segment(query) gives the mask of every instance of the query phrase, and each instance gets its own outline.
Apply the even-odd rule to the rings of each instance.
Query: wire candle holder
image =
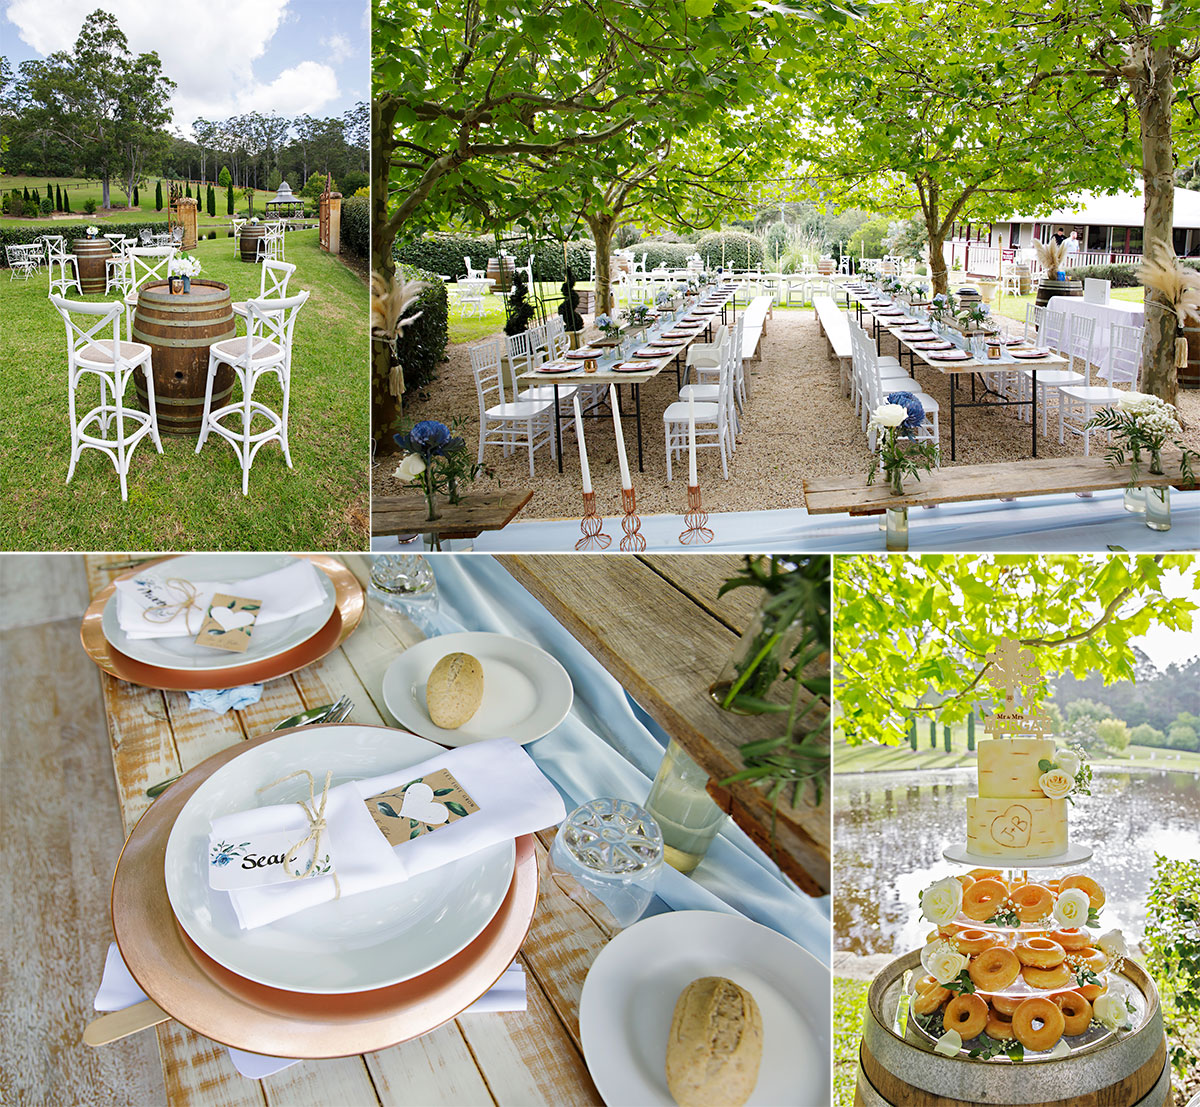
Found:
[[[713,541],[714,535],[713,531],[705,526],[709,517],[707,512],[702,510],[700,490],[698,485],[688,485],[688,511],[685,517],[686,528],[679,536],[680,543],[685,545],[709,543]]]
[[[575,547],[577,551],[601,550],[607,549],[611,543],[611,537],[603,532],[603,517],[596,513],[596,497],[594,492],[584,492],[583,496],[584,506],[584,514],[581,520],[581,527],[582,537],[576,542]]]
[[[623,552],[638,552],[646,549],[646,540],[640,533],[641,521],[636,511],[636,497],[633,488],[626,489],[622,488],[622,502],[624,513],[621,525],[625,535],[621,540],[619,548]]]

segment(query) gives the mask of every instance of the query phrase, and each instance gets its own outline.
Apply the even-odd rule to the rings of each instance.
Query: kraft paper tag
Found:
[[[233,841],[211,837],[208,870],[210,888],[224,891],[292,882],[303,872],[312,854],[311,842],[302,847],[289,865],[285,868],[285,858],[288,852],[306,833],[302,828],[293,831],[273,832],[245,836],[247,840]],[[322,840],[320,854],[307,878],[329,875],[333,869],[330,855]],[[297,875],[289,874],[288,868]]]
[[[368,798],[364,801],[375,823],[391,846],[395,846],[430,833],[477,812],[480,808],[448,771],[442,768],[405,785]]]
[[[214,596],[195,640],[197,645],[234,652],[244,652],[250,644],[253,628],[262,604],[256,599],[231,596],[219,593]]]

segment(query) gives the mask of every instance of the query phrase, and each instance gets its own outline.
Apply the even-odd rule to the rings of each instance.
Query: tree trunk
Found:
[[[107,170],[102,174],[102,201],[101,206],[107,210],[110,206],[110,180]]]
[[[376,447],[376,456],[382,456],[396,452],[397,448],[392,437],[398,430],[403,415],[402,398],[404,386],[402,368],[398,367],[400,395],[396,395],[392,387],[392,356],[390,346],[379,338],[372,339],[372,431]]]
[[[1165,249],[1164,263],[1174,256],[1173,241],[1174,167],[1171,110],[1174,97],[1171,50],[1167,47],[1153,49],[1143,40],[1134,46],[1132,60],[1137,69],[1130,82],[1139,108],[1143,160],[1144,204],[1143,255],[1150,257]],[[1142,390],[1174,404],[1177,390],[1177,371],[1175,357],[1177,319],[1172,304],[1159,292],[1147,288],[1142,354]]]
[[[609,215],[599,216],[585,215],[592,234],[596,253],[596,282],[594,315],[611,312],[612,306],[611,289],[611,245],[616,223],[615,218]]]
[[[927,232],[929,251],[929,260],[932,294],[946,293],[948,289],[948,274],[944,251],[944,229],[939,225],[935,225],[935,221],[927,221]]]

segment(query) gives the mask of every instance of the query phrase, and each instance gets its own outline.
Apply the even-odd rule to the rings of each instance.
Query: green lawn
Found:
[[[1021,296],[1006,295],[1002,296],[997,292],[992,301],[992,310],[1004,316],[1024,323],[1026,316],[1026,307],[1034,302],[1037,291]],[[1144,290],[1141,286],[1132,288],[1111,288],[1111,298],[1115,300],[1142,303],[1144,298]]]
[[[45,269],[25,283],[0,276],[0,372],[7,404],[0,434],[5,460],[0,518],[5,548],[19,550],[364,549],[368,541],[369,415],[366,330],[368,292],[361,276],[318,248],[316,230],[287,234],[287,259],[299,266],[289,289],[313,293],[298,318],[295,330],[289,438],[294,470],[287,469],[277,442],[264,446],[253,461],[248,498],[241,495],[241,471],[231,445],[213,436],[196,456],[194,439],[164,435],[162,456],[147,437],[138,445],[128,475],[129,501],[121,502],[118,480],[109,457],[96,450],[84,450],[71,483],[65,484],[70,452],[66,381],[66,334],[62,319],[48,302]],[[223,238],[197,246],[204,277],[228,283],[234,300],[259,295],[260,267],[234,260],[231,241]],[[260,380],[254,395],[278,412],[282,399],[274,378]],[[76,409],[84,412],[96,404],[97,383],[80,385]],[[134,403],[132,383],[125,400]]]
[[[834,977],[833,984],[833,1077],[833,1107],[854,1107],[859,1049],[870,981]]]

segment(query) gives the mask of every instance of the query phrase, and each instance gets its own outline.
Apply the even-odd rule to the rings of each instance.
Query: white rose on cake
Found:
[[[1075,783],[1074,776],[1069,774],[1060,768],[1051,770],[1043,774],[1039,779],[1039,787],[1048,798],[1055,799],[1065,798],[1074,788]]]
[[[1078,774],[1081,763],[1079,756],[1068,749],[1060,749],[1055,751],[1054,760],[1060,770],[1073,778]]]
[[[930,943],[923,948],[921,955],[921,965],[938,983],[943,985],[956,979],[969,963],[969,958],[959,953],[947,943],[939,940]]]
[[[944,926],[953,920],[958,914],[962,905],[963,891],[962,885],[955,877],[947,877],[933,884],[922,893],[920,899],[922,914],[924,918],[938,926]]]
[[[1096,1020],[1108,1029],[1116,1030],[1128,1024],[1128,1013],[1121,998],[1111,993],[1106,993],[1098,997],[1093,1003],[1093,1014]]]
[[[949,1029],[938,1039],[933,1051],[950,1057],[957,1056],[962,1047],[963,1039],[957,1030]]]
[[[1089,915],[1090,903],[1088,895],[1080,889],[1073,888],[1059,894],[1054,909],[1054,917],[1066,928],[1075,928],[1085,926]]]
[[[1128,947],[1122,931],[1118,929],[1114,929],[1100,936],[1094,943],[1095,947],[1101,950],[1109,958],[1110,964],[1129,955]]]

